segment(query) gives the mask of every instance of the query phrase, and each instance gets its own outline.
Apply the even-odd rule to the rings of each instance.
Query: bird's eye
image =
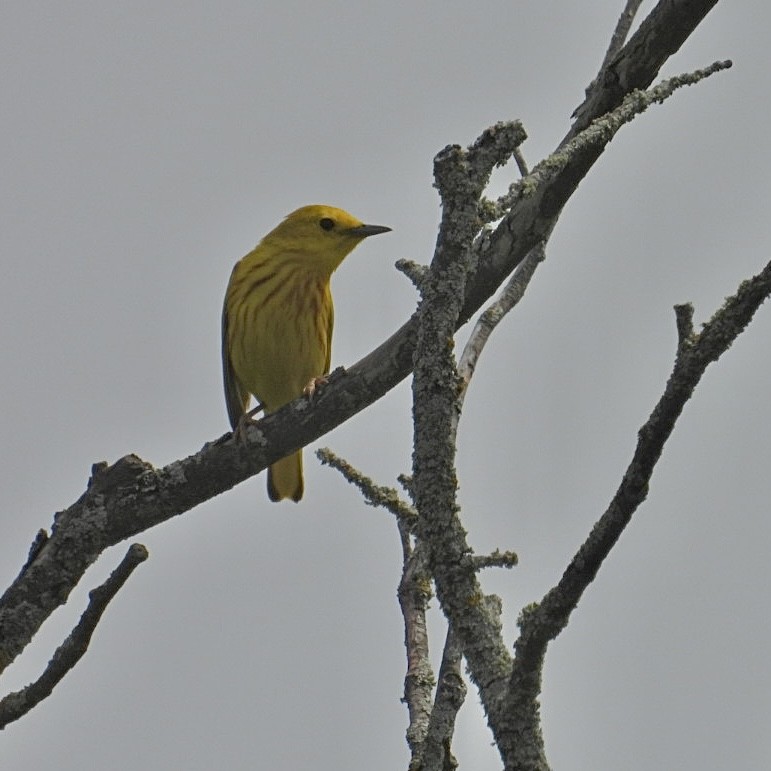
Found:
[[[330,218],[326,217],[319,220],[319,224],[321,228],[327,231],[333,229],[335,222]]]

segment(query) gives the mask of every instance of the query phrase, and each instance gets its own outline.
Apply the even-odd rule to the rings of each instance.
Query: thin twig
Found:
[[[401,498],[394,488],[378,485],[372,480],[343,459],[338,456],[329,448],[321,448],[316,451],[317,457],[323,465],[327,465],[338,470],[346,480],[358,488],[362,493],[367,505],[382,507],[394,514],[399,521],[403,521],[412,527],[417,516],[416,510]]]
[[[564,143],[553,153],[537,165],[528,177],[512,184],[509,193],[512,205],[518,197],[527,197],[532,196],[541,176],[549,176],[573,161],[575,155],[580,149],[598,145],[605,146],[620,129],[655,104],[661,104],[674,94],[681,87],[694,85],[716,73],[732,68],[732,60],[715,61],[704,68],[680,74],[664,80],[648,90],[634,90],[625,96],[618,107],[596,119],[586,128],[576,135],[565,139]]]
[[[93,633],[107,606],[124,584],[136,567],[148,558],[147,548],[140,544],[133,544],[129,548],[123,560],[104,583],[90,592],[88,605],[76,626],[55,653],[44,671],[38,679],[21,690],[7,695],[0,702],[0,729],[26,714],[39,703],[50,695],[55,687],[86,653]]]
[[[637,12],[643,0],[627,0],[626,5],[619,18],[613,33],[608,47],[599,70],[598,77],[602,75],[608,67],[610,63],[623,48]],[[591,84],[586,93],[592,88]],[[596,78],[592,85],[596,82]]]
[[[461,381],[462,392],[465,394],[476,367],[479,358],[493,331],[506,315],[522,298],[531,280],[538,265],[545,257],[545,245],[541,243],[530,251],[525,259],[516,270],[499,296],[480,316],[463,350],[458,366],[458,371]]]
[[[405,735],[415,763],[419,757],[428,728],[431,711],[431,698],[435,680],[430,661],[426,614],[429,599],[432,595],[426,550],[418,543],[413,549],[412,534],[417,516],[415,509],[401,499],[394,488],[379,486],[328,448],[321,448],[315,453],[321,462],[336,469],[351,483],[358,487],[368,505],[383,507],[396,516],[402,551],[403,568],[397,594],[404,622],[407,669],[405,676],[403,701],[407,706],[410,721]]]
[[[513,152],[512,155],[516,163],[521,176],[524,177],[528,175],[529,171],[527,163],[519,147],[516,147]]]

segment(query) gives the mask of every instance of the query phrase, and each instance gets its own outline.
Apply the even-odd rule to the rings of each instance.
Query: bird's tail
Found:
[[[302,498],[304,488],[302,460],[302,450],[273,463],[268,470],[268,493],[271,501],[279,501],[285,498],[289,498],[296,502]]]

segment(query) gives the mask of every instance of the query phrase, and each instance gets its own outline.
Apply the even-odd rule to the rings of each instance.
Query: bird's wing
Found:
[[[250,397],[248,392],[244,392],[237,379],[231,363],[228,347],[228,316],[226,303],[224,302],[222,316],[222,360],[223,382],[228,416],[232,429],[235,430],[246,409]]]

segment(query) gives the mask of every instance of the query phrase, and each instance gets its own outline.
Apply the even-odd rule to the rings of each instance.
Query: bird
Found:
[[[234,266],[227,286],[222,313],[222,367],[226,406],[231,427],[236,435],[256,412],[272,413],[304,393],[311,395],[330,370],[334,309],[330,286],[331,275],[344,259],[363,239],[392,230],[385,226],[365,224],[342,209],[325,205],[308,205],[293,211]],[[302,449],[270,465],[267,484],[269,498],[273,501],[288,499],[299,502],[304,492]],[[257,408],[247,412],[251,397],[257,400]]]

